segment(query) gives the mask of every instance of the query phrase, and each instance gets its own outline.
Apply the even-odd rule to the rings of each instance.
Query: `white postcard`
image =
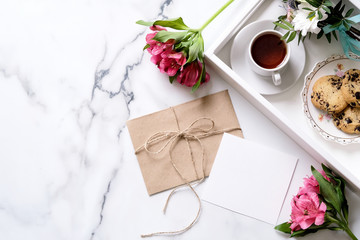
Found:
[[[295,157],[257,143],[228,134],[224,134],[222,141],[209,177],[207,180],[201,199],[216,205],[259,220],[275,225],[281,210],[286,195],[297,163],[298,159]]]

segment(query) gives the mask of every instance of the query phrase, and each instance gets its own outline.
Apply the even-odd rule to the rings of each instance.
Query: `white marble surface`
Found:
[[[143,26],[136,25],[135,21],[140,19],[149,20],[182,16],[189,26],[199,26],[226,1],[154,0],[113,1],[87,0],[72,1],[15,0],[0,2],[0,110],[0,238],[8,240],[41,240],[140,239],[140,234],[158,231],[175,229],[186,226],[196,213],[196,200],[188,190],[176,194],[171,202],[166,216],[162,215],[161,209],[167,196],[167,192],[148,197],[125,123],[128,119],[139,116],[225,89],[229,90],[240,123],[246,137],[266,144],[298,156],[300,161],[278,222],[286,221],[290,213],[289,200],[296,191],[305,173],[309,173],[309,165],[317,163],[312,158],[254,108],[210,68],[211,81],[192,94],[189,89],[178,84],[169,84],[167,77],[159,72],[149,60],[150,55],[142,51],[147,31]],[[198,222],[189,232],[169,239],[285,239],[285,236],[275,231],[271,225],[204,203],[202,213]],[[238,0],[203,32],[207,48],[241,4]],[[360,234],[360,198],[348,190],[352,228],[356,234]],[[324,231],[303,239],[347,239],[343,233]],[[201,194],[202,186],[198,190]]]

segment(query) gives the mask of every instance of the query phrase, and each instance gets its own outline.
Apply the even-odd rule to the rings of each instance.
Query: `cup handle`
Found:
[[[272,79],[275,86],[279,86],[281,83],[281,76],[279,72],[275,71],[272,73]]]

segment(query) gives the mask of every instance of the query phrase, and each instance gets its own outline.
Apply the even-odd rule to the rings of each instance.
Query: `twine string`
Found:
[[[236,130],[242,130],[238,127],[219,130],[213,130],[215,123],[211,118],[205,117],[201,117],[192,122],[188,127],[181,131],[175,110],[171,108],[174,114],[178,130],[176,131],[160,131],[149,137],[143,145],[136,149],[135,154],[137,154],[141,151],[144,150],[149,153],[154,154],[158,154],[165,150],[169,145],[169,156],[170,162],[178,175],[186,186],[193,192],[197,199],[199,204],[198,210],[196,215],[192,222],[186,227],[182,229],[174,231],[164,231],[141,235],[142,238],[160,235],[174,235],[183,233],[190,229],[197,221],[200,215],[202,206],[200,198],[194,188],[196,186],[205,180],[205,168],[204,170],[205,160],[204,147],[200,139]],[[184,139],[187,143],[187,147],[194,169],[197,179],[195,182],[191,183],[185,178],[178,168],[173,160],[172,154],[172,150],[180,139]],[[189,141],[194,140],[200,145],[201,151],[201,166],[202,174],[200,179],[198,172],[197,172],[192,150]],[[170,200],[174,193],[185,186],[178,186],[172,190],[167,198],[163,211],[165,213]],[[159,143],[164,142],[158,149],[151,150],[150,148]],[[209,124],[210,125],[207,127],[196,126],[202,122]]]

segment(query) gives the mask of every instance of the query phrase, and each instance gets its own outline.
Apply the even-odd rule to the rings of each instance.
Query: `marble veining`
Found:
[[[96,232],[100,226],[101,226],[104,215],[103,217],[103,211],[106,203],[107,197],[108,193],[109,194],[111,186],[111,181],[112,183],[113,178],[115,178],[116,174],[117,171],[114,171],[113,177],[109,182],[106,191],[103,196],[103,200],[101,205],[101,209],[99,218],[99,222],[98,224],[91,234],[91,238],[89,239],[93,239],[96,234]]]
[[[164,19],[182,16],[187,24],[192,27],[200,25],[224,3],[216,0],[157,0],[149,1],[141,0],[127,1],[123,0],[36,1],[15,0],[0,2],[0,29],[3,34],[0,40],[0,239],[13,240],[84,240],[141,239],[140,235],[156,231],[181,229],[190,222],[197,210],[197,203],[190,191],[180,191],[173,196],[166,215],[161,212],[168,192],[148,196],[126,125],[127,120],[225,89],[229,90],[240,123],[247,138],[265,142],[266,137],[259,137],[258,130],[267,136],[272,136],[284,145],[284,149],[298,155],[306,165],[312,160],[306,152],[293,142],[224,81],[210,67],[211,82],[203,86],[194,94],[188,88],[175,83],[169,85],[168,78],[151,63],[149,54],[143,50],[148,29],[135,23],[139,19],[147,20]],[[286,239],[286,237],[274,231],[272,226],[238,214],[204,203],[199,221],[189,232],[168,239]],[[233,8],[228,9],[204,31],[205,47],[210,45],[236,13],[243,0],[236,0]],[[327,239],[333,237],[333,233],[321,232],[312,239]],[[349,192],[349,199],[355,206],[359,201],[355,194]],[[281,221],[288,218],[289,210],[286,206],[280,216]],[[360,215],[360,208],[353,208],[353,216]],[[293,181],[301,181],[302,175],[296,174]],[[347,239],[343,235],[335,233],[336,239]],[[354,226],[359,226],[359,219],[353,218]],[[204,185],[197,187],[200,195]],[[289,193],[298,190],[293,186]],[[166,239],[161,236],[152,239]],[[269,143],[276,146],[276,141]]]
[[[91,99],[92,100],[94,99],[95,91],[98,90],[107,93],[110,99],[120,94],[122,95],[125,102],[128,114],[126,120],[127,120],[130,115],[130,109],[129,105],[134,99],[134,95],[126,81],[130,81],[130,72],[134,70],[138,66],[143,62],[144,52],[138,57],[137,61],[126,65],[124,73],[120,80],[120,88],[118,90],[111,88],[106,88],[102,84],[111,73],[111,69],[118,67],[116,64],[118,59],[122,57],[126,54],[125,50],[132,47],[133,43],[139,40],[144,43],[144,41],[146,30],[144,30],[136,35],[130,42],[125,44],[117,53],[114,58],[107,67],[103,66],[107,51],[107,47],[105,46],[104,56],[97,66],[95,73],[94,80],[95,78]],[[101,226],[104,217],[103,212],[106,203],[107,197],[111,189],[111,185],[112,181],[116,176],[118,170],[114,170],[113,178],[109,181],[107,187],[106,191],[103,195],[103,200],[101,206],[99,217],[99,222],[91,234],[91,238],[89,239],[94,239],[96,232]],[[157,19],[166,19],[168,18],[164,15],[164,11],[167,6],[171,4],[172,0],[167,0],[160,5],[160,11],[157,16]],[[118,134],[117,137],[120,138],[122,132],[125,127],[125,122],[123,122]],[[116,76],[113,81],[119,81],[119,80]]]

